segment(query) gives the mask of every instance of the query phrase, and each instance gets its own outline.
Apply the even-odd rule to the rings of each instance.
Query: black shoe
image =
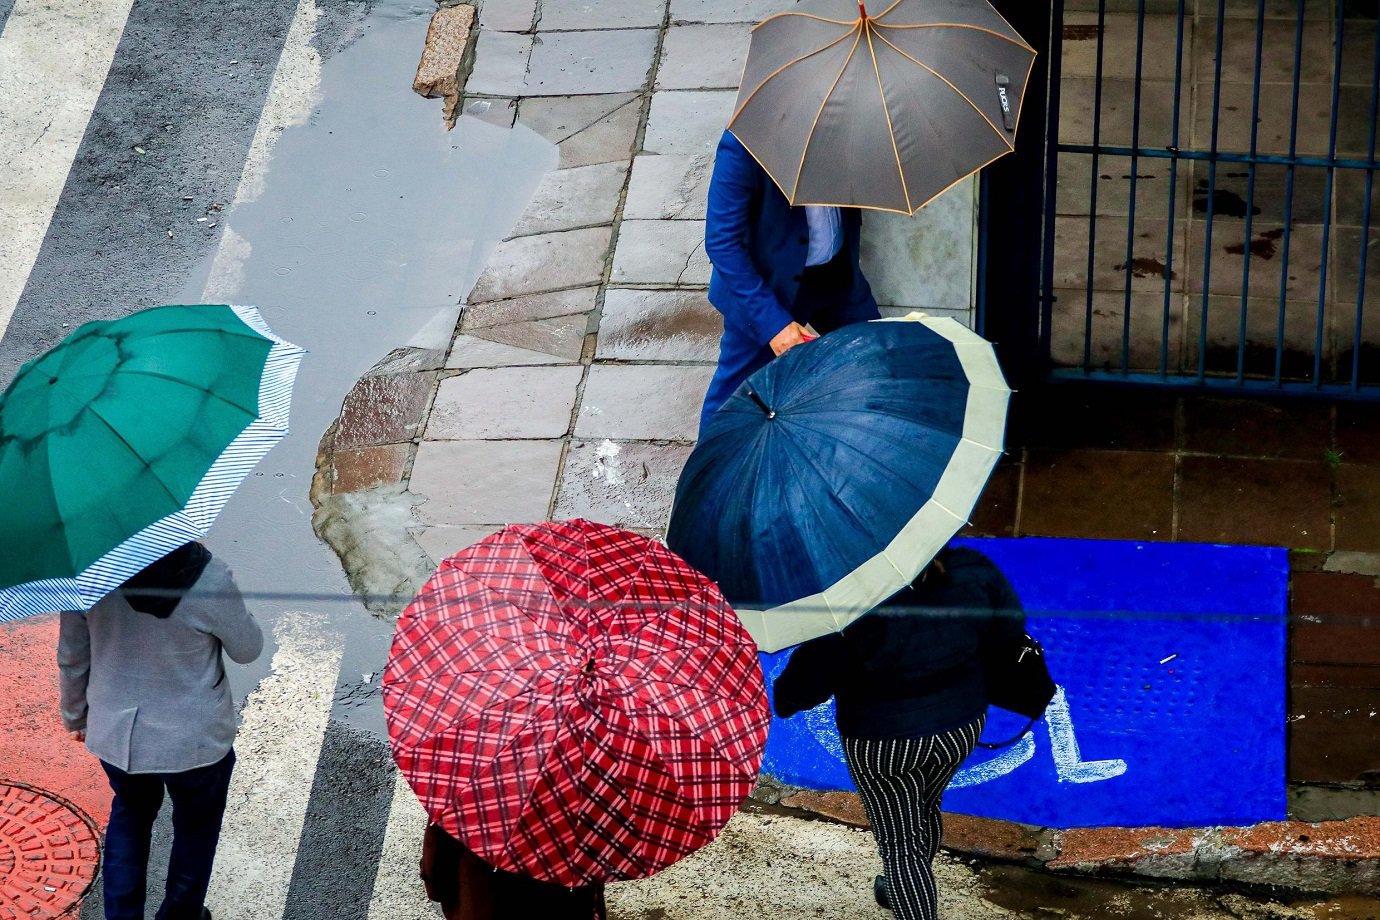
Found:
[[[887,878],[883,875],[879,875],[874,878],[873,892],[874,890],[874,897],[878,905],[884,909],[890,910],[891,908]]]
[[[203,906],[203,908],[201,916],[201,920],[213,920],[211,913],[208,909]]]

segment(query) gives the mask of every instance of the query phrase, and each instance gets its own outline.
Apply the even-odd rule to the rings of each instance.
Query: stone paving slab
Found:
[[[463,333],[456,338],[446,363],[448,369],[459,370],[496,367],[516,366],[547,365],[565,363],[568,359],[545,352],[526,349]]]
[[[487,30],[518,32],[525,32],[531,30],[535,17],[538,0],[484,0],[479,16],[480,29]]]
[[[642,103],[633,94],[601,94],[589,96],[536,97],[522,100],[518,117],[520,122],[558,145],[560,168],[567,168],[613,161],[626,163],[631,155],[641,116]]]
[[[418,518],[426,525],[483,525],[546,520],[564,444],[553,441],[423,441],[418,447],[410,482],[410,491],[427,498],[417,509]]]
[[[592,365],[589,370],[574,433],[581,438],[624,440],[690,441],[696,438],[700,410],[713,371],[712,367],[649,365]]]
[[[514,237],[592,226],[612,224],[629,169],[626,163],[615,161],[552,171],[545,175],[509,236]]]
[[[351,390],[343,403],[335,446],[346,449],[390,443],[409,442],[416,436],[435,382],[435,374],[430,372],[374,374],[361,378]]]
[[[720,88],[736,90],[739,85],[751,35],[751,25],[746,23],[677,24],[667,30],[655,85],[656,89],[707,89]]]
[[[448,525],[415,528],[409,532],[430,558],[435,566],[446,558],[498,531],[501,527],[497,525],[463,526]]]
[[[525,84],[526,73],[533,46],[533,38],[529,35],[481,29],[476,37],[474,64],[464,86],[466,95],[491,95],[510,96],[518,94]]]
[[[346,494],[362,491],[379,485],[401,482],[411,450],[411,444],[399,443],[349,449],[335,448],[333,455],[333,475],[331,481],[331,489],[334,494]]]
[[[628,219],[666,220],[671,219],[703,220],[706,215],[707,194],[712,171],[713,156],[709,154],[688,155],[640,155],[634,159],[623,216]]]
[[[595,356],[599,360],[646,361],[693,361],[716,362],[723,325],[722,315],[714,309],[702,291],[665,291],[615,288],[606,291]]]
[[[736,90],[669,90],[654,93],[642,152],[660,154],[712,154],[731,116],[736,98]]]
[[[549,355],[571,362],[578,361],[582,353],[589,322],[588,315],[574,314],[531,321],[484,327],[474,330],[470,333],[473,337]]]
[[[539,96],[620,93],[641,89],[646,82],[656,50],[658,34],[656,29],[623,29],[576,32],[543,32],[533,48],[522,94]]]
[[[436,395],[425,433],[426,440],[544,439],[559,438],[567,434],[583,369],[576,365],[550,367],[501,367],[475,370],[442,381]]]
[[[593,286],[567,290],[522,296],[511,299],[470,304],[465,307],[460,328],[470,331],[485,327],[510,323],[543,319],[592,311],[595,307],[599,288]]]
[[[556,30],[588,30],[593,23],[604,29],[655,28],[662,24],[666,5],[664,1],[642,0],[548,0],[543,7],[539,27],[541,31]]]
[[[754,24],[774,13],[784,11],[795,4],[790,0],[671,0],[670,17],[672,22],[710,23],[743,22]]]
[[[568,451],[554,514],[556,519],[583,518],[623,528],[662,531],[667,524],[671,505],[679,475],[692,449],[690,445],[603,441],[573,441]]]
[[[495,250],[468,299],[473,302],[507,299],[521,295],[592,285],[601,282],[611,234],[610,228],[589,228],[523,237],[503,242]]]
[[[625,219],[622,223],[614,256],[611,279],[614,283],[674,286],[708,286],[711,265],[704,251],[704,221],[637,221]]]

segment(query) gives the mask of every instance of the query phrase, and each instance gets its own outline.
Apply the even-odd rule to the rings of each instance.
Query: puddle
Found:
[[[361,677],[370,673],[376,689],[393,627],[373,617],[352,597],[335,555],[313,532],[308,494],[320,436],[338,414],[343,398],[358,377],[393,348],[410,342],[421,332],[447,340],[458,310],[494,245],[513,225],[544,172],[556,165],[555,147],[523,127],[511,130],[464,118],[452,132],[444,130],[440,100],[424,100],[410,90],[433,5],[394,1],[376,4],[355,32],[359,37],[322,62],[318,101],[307,123],[284,130],[273,149],[260,196],[225,215],[227,231],[243,242],[233,301],[258,305],[276,333],[307,348],[293,399],[292,432],[251,474],[212,530],[207,543],[231,565],[265,628],[294,611],[311,610],[326,614],[347,640],[334,716],[360,729],[383,732],[380,698]],[[265,654],[253,668],[235,670],[235,692],[243,696],[267,671],[271,656]],[[200,302],[212,266],[209,259],[181,292],[184,302]],[[328,21],[335,13],[324,9],[318,24],[321,46],[329,48],[339,24]]]

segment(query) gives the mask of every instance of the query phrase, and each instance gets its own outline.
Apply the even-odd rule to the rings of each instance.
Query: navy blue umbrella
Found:
[[[905,320],[885,320],[848,326],[794,349],[753,375],[715,414],[690,457],[678,483],[668,535],[668,547],[718,583],[763,651],[775,651],[842,628],[911,581],[966,521],[1001,452],[1009,391],[989,343],[953,320],[913,314]]]

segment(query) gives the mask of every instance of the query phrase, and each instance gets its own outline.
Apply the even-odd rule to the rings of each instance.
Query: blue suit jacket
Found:
[[[808,226],[804,207],[792,207],[777,186],[736,137],[726,130],[719,143],[708,195],[705,248],[713,267],[708,294],[711,303],[724,315],[726,323],[747,334],[753,341],[764,345],[792,321],[807,323],[811,317],[794,316],[792,310],[798,293],[808,245]],[[845,251],[852,262],[853,280],[847,299],[838,307],[851,315],[877,305],[858,263],[862,212],[853,208],[841,209]]]

